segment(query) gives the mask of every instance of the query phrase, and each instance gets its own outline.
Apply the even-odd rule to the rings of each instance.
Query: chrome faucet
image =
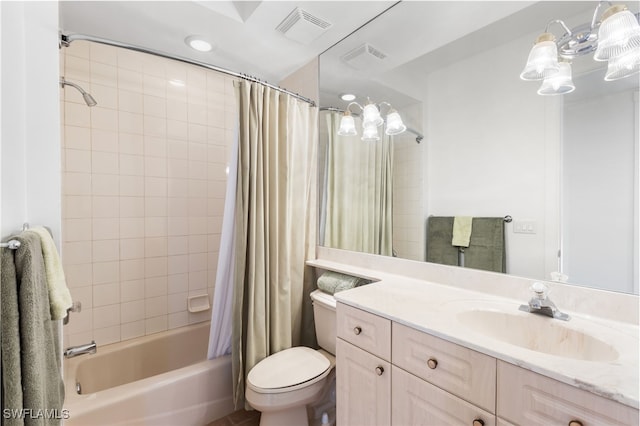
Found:
[[[554,303],[548,298],[549,288],[544,284],[536,281],[529,289],[534,293],[531,299],[529,300],[528,305],[522,305],[518,308],[522,311],[543,315],[566,321],[571,320],[569,315],[558,310]]]
[[[64,352],[64,358],[71,358],[79,355],[88,354],[95,354],[97,350],[97,346],[94,340],[89,344],[87,344],[69,347]]]

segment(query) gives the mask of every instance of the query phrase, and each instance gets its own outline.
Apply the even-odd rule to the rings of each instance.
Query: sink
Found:
[[[617,360],[619,356],[618,352],[609,344],[581,331],[570,327],[562,321],[533,314],[522,314],[491,310],[474,309],[457,313],[457,318],[460,323],[472,330],[487,337],[530,350],[560,357],[589,361],[608,362]]]

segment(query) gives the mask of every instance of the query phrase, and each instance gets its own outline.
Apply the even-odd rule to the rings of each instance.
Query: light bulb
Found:
[[[349,111],[346,111],[341,119],[340,124],[339,130],[338,130],[337,134],[341,136],[352,136],[357,135],[357,131],[355,127],[355,122]]]

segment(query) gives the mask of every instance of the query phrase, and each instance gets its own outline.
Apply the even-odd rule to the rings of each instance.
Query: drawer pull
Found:
[[[577,420],[571,420],[568,424],[568,426],[583,426],[583,423],[581,421]]]
[[[362,330],[360,326],[356,326],[353,330],[355,335],[357,335],[361,334]]]
[[[478,418],[473,420],[473,426],[484,426],[485,424],[485,423],[482,419]]]
[[[384,372],[384,368],[381,366],[377,366],[379,367],[376,367],[375,371],[378,376],[381,376]]]
[[[436,369],[436,368],[438,364],[437,360],[433,358],[429,358],[431,359],[428,359],[427,364],[430,369]]]

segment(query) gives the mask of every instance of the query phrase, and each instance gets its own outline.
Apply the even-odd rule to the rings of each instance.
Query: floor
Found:
[[[260,412],[255,410],[251,411],[239,410],[232,413],[227,416],[208,424],[207,426],[259,426],[260,418]]]

